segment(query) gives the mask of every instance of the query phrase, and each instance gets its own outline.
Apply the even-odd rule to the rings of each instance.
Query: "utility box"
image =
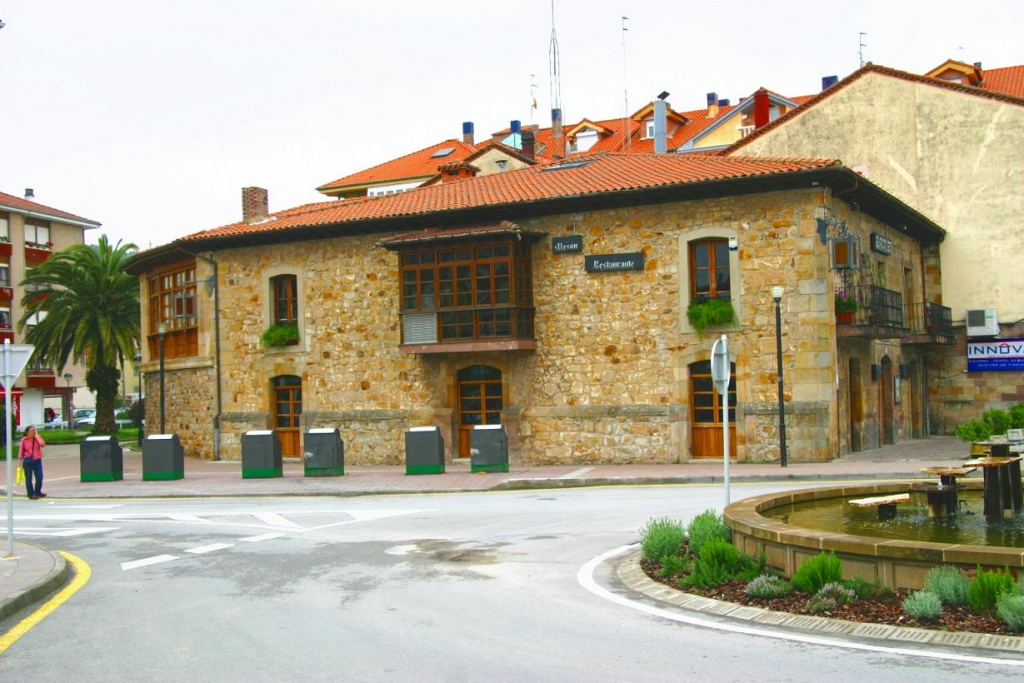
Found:
[[[445,470],[444,443],[440,432],[437,427],[414,427],[408,430],[405,435],[406,451],[406,475],[433,474],[443,474]]]
[[[142,477],[144,481],[157,480],[175,480],[184,478],[184,450],[180,443],[179,437],[175,434],[150,435],[142,441],[142,463],[143,473]]]
[[[471,430],[470,437],[471,472],[508,472],[508,439],[503,427],[499,425],[477,425]]]
[[[109,481],[118,481],[123,480],[123,450],[114,436],[90,436],[80,443],[80,482]]]
[[[303,455],[304,473],[305,477],[322,476],[333,476],[344,475],[344,445],[337,428],[318,428],[308,430],[304,437],[304,450]]]
[[[242,434],[242,478],[271,478],[283,476],[283,465],[280,442],[275,430],[254,430]]]

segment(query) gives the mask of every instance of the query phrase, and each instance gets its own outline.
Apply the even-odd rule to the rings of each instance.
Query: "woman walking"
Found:
[[[20,442],[19,450],[25,475],[25,481],[28,497],[34,501],[47,496],[42,492],[43,476],[43,468],[42,464],[43,448],[46,444],[44,440],[38,433],[34,426],[29,426],[26,430],[24,436]]]

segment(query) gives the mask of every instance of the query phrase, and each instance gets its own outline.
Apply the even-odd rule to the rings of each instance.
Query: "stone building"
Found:
[[[989,69],[950,60],[922,76],[877,65],[867,65],[795,109],[736,143],[725,152],[744,157],[756,156],[835,157],[904,202],[914,206],[949,232],[939,248],[942,265],[941,290],[930,290],[951,312],[954,336],[950,344],[934,348],[912,382],[929,392],[925,424],[914,424],[911,432],[952,433],[959,422],[980,417],[983,411],[1024,403],[1024,353],[1015,352],[1008,362],[974,365],[967,361],[976,343],[993,342],[1011,348],[1024,347],[1024,272],[1017,263],[1024,248],[1024,232],[1018,226],[1024,203],[1018,182],[1024,171],[1024,66]],[[968,309],[978,318],[987,309],[995,311],[995,329],[985,332],[983,327],[967,329]],[[923,315],[924,311],[907,309],[906,316]],[[869,267],[877,266],[866,250]],[[910,325],[901,334],[914,335]]]
[[[449,458],[467,456],[467,431],[477,424],[504,424],[513,463],[662,463],[723,456],[721,398],[713,389],[709,363],[713,341],[727,334],[732,367],[729,397],[732,453],[741,461],[772,461],[780,457],[774,286],[784,288],[779,304],[788,452],[791,461],[829,460],[855,431],[862,447],[911,436],[921,419],[921,398],[912,386],[893,396],[902,367],[921,363],[922,347],[942,339],[922,328],[916,345],[893,339],[880,354],[869,341],[888,337],[890,307],[909,297],[922,308],[934,302],[941,281],[936,248],[944,233],[937,225],[834,160],[750,159],[691,154],[597,154],[588,158],[448,182],[386,196],[330,202],[270,213],[264,189],[243,189],[244,220],[136,254],[128,266],[141,280],[148,424],[158,424],[159,350],[163,343],[168,429],[178,434],[191,457],[237,459],[244,431],[275,427],[286,455],[300,455],[303,431],[318,427],[340,427],[349,463],[403,463],[405,429],[428,424],[440,428]],[[865,319],[848,342],[836,320],[836,292],[855,285],[844,280],[842,258],[850,244],[885,243],[876,281],[860,283]],[[864,370],[889,378],[891,385],[861,382],[857,395],[838,390],[837,378],[850,367],[838,349],[847,342]],[[731,305],[735,320],[695,330],[691,317],[723,305]]]

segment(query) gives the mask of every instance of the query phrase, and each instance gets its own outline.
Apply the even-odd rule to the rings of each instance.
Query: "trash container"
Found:
[[[254,430],[242,434],[242,478],[271,478],[283,476],[283,465],[280,442],[274,430]]]
[[[406,453],[406,475],[433,474],[441,474],[445,472],[444,442],[440,432],[437,427],[432,426],[428,427],[412,427],[405,433]]]
[[[142,443],[142,453],[143,481],[184,479],[184,451],[177,434],[160,434],[147,436]]]
[[[333,476],[344,475],[344,445],[337,428],[318,428],[308,430],[304,437],[303,461],[304,467],[304,473],[305,477],[322,476]]]
[[[87,437],[80,444],[80,482],[117,481],[123,480],[123,454],[121,446],[112,435]]]
[[[475,425],[470,435],[471,472],[508,472],[508,442],[506,433],[501,425]]]

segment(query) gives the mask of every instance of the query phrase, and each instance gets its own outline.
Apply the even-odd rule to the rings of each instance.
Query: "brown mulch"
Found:
[[[924,628],[935,630],[1005,635],[1021,635],[1009,629],[1004,622],[994,615],[973,613],[969,606],[944,606],[942,617],[931,621],[919,621],[903,611],[902,602],[907,596],[907,592],[895,592],[891,599],[859,599],[833,612],[811,612],[806,608],[810,598],[808,594],[796,589],[788,596],[771,600],[754,599],[745,593],[746,581],[732,580],[709,589],[691,588],[680,588],[674,578],[662,578],[657,573],[659,564],[641,559],[641,566],[647,576],[653,580],[681,591],[717,600],[799,615],[809,615],[836,618],[849,621]]]

